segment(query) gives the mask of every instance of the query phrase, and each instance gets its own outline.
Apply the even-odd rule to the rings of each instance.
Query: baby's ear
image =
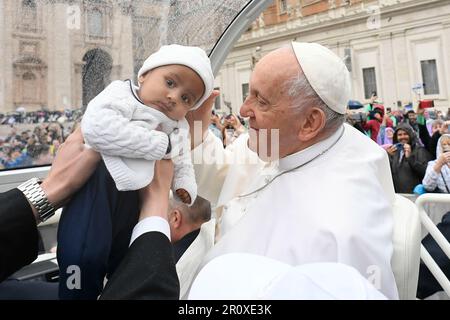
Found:
[[[144,81],[145,77],[145,75],[140,75],[138,78],[139,85],[140,83],[141,85]]]

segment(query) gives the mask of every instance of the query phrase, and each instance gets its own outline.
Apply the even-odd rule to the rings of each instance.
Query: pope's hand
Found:
[[[186,118],[188,122],[190,127],[191,143],[191,149],[193,149],[197,146],[203,142],[203,138],[206,132],[211,121],[211,111],[215,100],[220,93],[218,90],[213,90],[212,94],[202,104],[198,109],[191,111],[187,113]],[[195,122],[197,122],[200,121],[202,125],[202,137],[195,137],[194,132],[194,128]]]

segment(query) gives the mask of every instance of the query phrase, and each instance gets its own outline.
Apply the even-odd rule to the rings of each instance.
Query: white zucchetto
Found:
[[[351,84],[350,75],[343,61],[337,55],[327,48],[317,43],[308,43],[292,42],[292,47],[305,76],[312,87],[317,94],[328,107],[340,114],[345,114],[348,102],[351,96]]]

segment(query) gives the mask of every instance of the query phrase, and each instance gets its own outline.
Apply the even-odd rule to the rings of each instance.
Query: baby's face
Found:
[[[140,88],[139,91],[139,97],[143,103],[160,111],[173,120],[180,120],[185,117],[186,113],[193,107],[203,94],[204,90],[204,85],[202,80],[198,74],[188,67],[181,65],[166,65],[154,69],[139,77]]]

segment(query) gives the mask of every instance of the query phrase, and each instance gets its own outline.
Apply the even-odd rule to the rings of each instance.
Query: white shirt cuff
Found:
[[[133,230],[129,246],[140,236],[145,233],[155,231],[160,232],[167,236],[169,240],[171,239],[170,234],[170,228],[167,220],[156,216],[148,217],[144,219],[137,223]]]

